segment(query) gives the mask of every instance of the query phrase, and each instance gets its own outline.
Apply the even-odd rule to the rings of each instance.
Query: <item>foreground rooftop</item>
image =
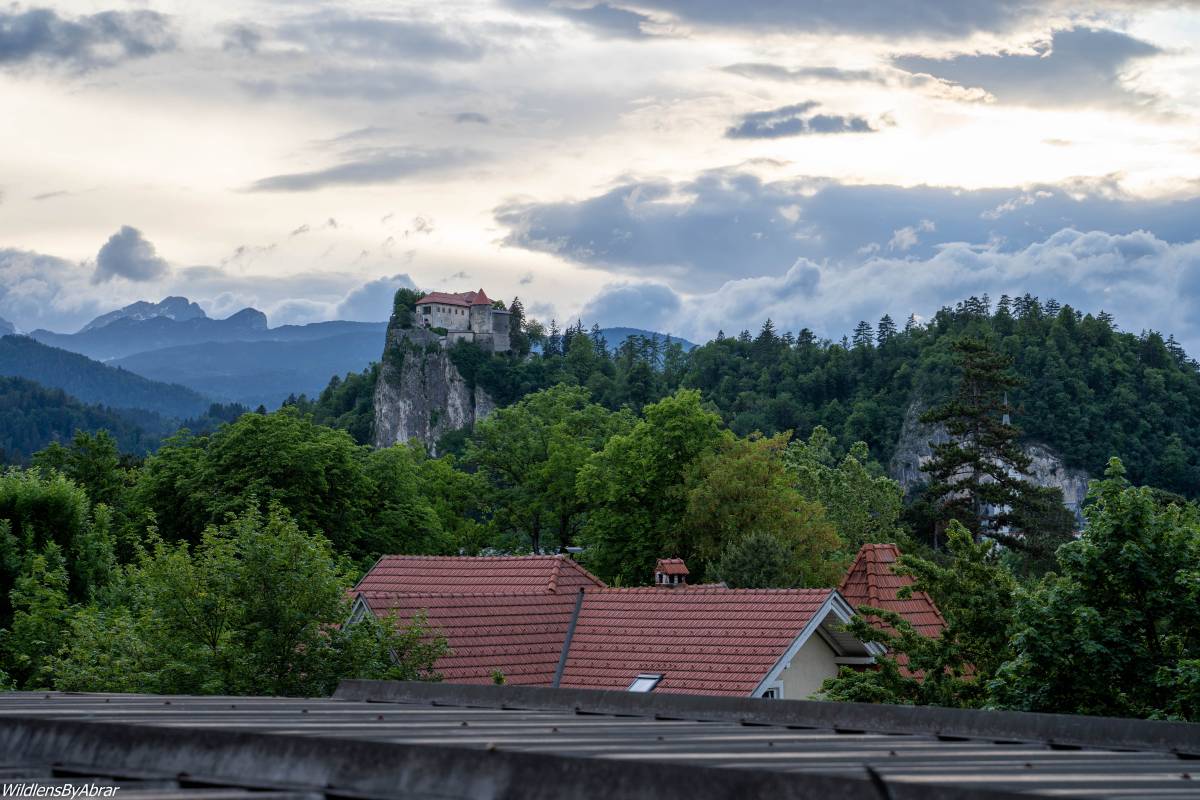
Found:
[[[92,781],[120,786],[124,800],[266,800],[340,798],[689,798],[693,800],[722,797],[915,799],[1053,797],[1200,798],[1200,725],[1000,712],[518,687],[348,681],[332,699],[306,699],[39,693],[0,694],[0,783],[68,784]]]

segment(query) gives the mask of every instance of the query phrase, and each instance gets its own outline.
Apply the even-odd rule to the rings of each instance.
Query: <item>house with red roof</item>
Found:
[[[570,558],[562,555],[517,557],[448,557],[384,556],[355,587],[354,622],[369,614],[406,620],[423,613],[429,625],[447,638],[450,652],[435,665],[447,682],[490,683],[499,672],[508,684],[733,696],[803,698],[812,694],[843,665],[869,665],[883,650],[879,645],[863,643],[842,628],[855,611],[837,589],[729,589],[722,585],[690,586],[682,559],[663,559],[655,566],[655,586],[634,588],[609,587]]]
[[[924,592],[914,590],[909,598],[899,598],[899,589],[914,584],[912,576],[895,574],[893,567],[902,554],[896,544],[863,544],[839,586],[840,593],[856,608],[867,606],[897,613],[911,624],[918,632],[931,637],[939,636],[946,626],[945,620],[931,598]],[[876,621],[878,625],[890,629],[881,621]]]
[[[446,344],[453,344],[458,341],[471,341],[492,352],[507,352],[510,348],[510,313],[502,308],[495,307],[482,288],[476,291],[458,293],[434,292],[425,295],[416,302],[416,315],[419,326],[430,329],[445,329]]]

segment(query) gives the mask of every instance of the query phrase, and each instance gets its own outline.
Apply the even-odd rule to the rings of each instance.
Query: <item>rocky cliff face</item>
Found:
[[[888,470],[891,477],[898,482],[906,492],[926,482],[926,475],[919,470],[932,456],[931,442],[939,444],[948,442],[950,438],[943,426],[932,426],[921,423],[918,419],[925,409],[915,401],[907,410],[899,440]],[[1023,448],[1031,460],[1030,474],[1032,482],[1040,486],[1060,488],[1063,492],[1064,504],[1078,515],[1087,493],[1089,475],[1082,470],[1067,468],[1050,448],[1040,443],[1029,443]]]
[[[487,416],[496,407],[494,402],[479,386],[472,390],[453,363],[436,334],[424,329],[402,329],[392,325],[388,330],[382,362],[373,400],[374,414],[374,445],[380,448],[417,438],[434,452],[439,437],[449,431],[466,427]]]

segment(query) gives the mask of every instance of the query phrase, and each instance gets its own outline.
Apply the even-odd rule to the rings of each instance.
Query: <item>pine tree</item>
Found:
[[[1024,479],[1031,461],[1017,442],[1018,432],[1008,421],[1007,392],[1016,388],[1020,382],[1010,371],[1012,359],[991,349],[985,340],[964,337],[953,345],[962,374],[955,394],[945,403],[922,415],[921,422],[943,425],[951,438],[948,443],[932,444],[933,458],[922,468],[931,479],[926,495],[940,509],[935,529],[935,547],[941,529],[952,519],[959,520],[978,538],[985,536],[1019,546],[1019,538],[1010,534],[1014,506],[1023,505],[1022,496],[1036,489]]]
[[[897,329],[895,324],[890,315],[885,314],[879,321],[876,331],[876,338],[877,344],[881,347],[889,342],[897,333]]]
[[[1056,299],[1052,298],[1044,304],[1043,309],[1045,315],[1052,318],[1057,316],[1061,308],[1061,304]]]
[[[545,345],[544,356],[556,356],[562,354],[562,337],[559,329],[557,325],[556,320],[552,319],[550,323],[549,334]]]
[[[916,329],[919,325],[915,314],[911,313],[910,314],[907,319],[904,330],[906,333],[910,333]]]
[[[870,324],[864,320],[858,323],[854,331],[853,338],[853,346],[855,350],[864,349],[870,349],[873,345],[874,332]]]
[[[594,323],[590,332],[590,336],[595,354],[599,357],[605,357],[608,355],[607,342],[598,323]]]

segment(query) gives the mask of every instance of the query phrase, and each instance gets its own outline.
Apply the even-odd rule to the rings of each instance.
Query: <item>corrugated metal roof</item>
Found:
[[[1200,763],[1172,751],[1200,752],[1200,725],[879,706],[498,687],[351,682],[339,690],[340,699],[304,699],[14,693],[0,696],[0,765],[57,779],[66,774],[173,781],[185,788],[251,788],[330,797],[553,798],[684,797],[695,800],[720,797],[925,799],[1022,796],[1129,798],[1200,798],[1200,786],[1191,774]]]

